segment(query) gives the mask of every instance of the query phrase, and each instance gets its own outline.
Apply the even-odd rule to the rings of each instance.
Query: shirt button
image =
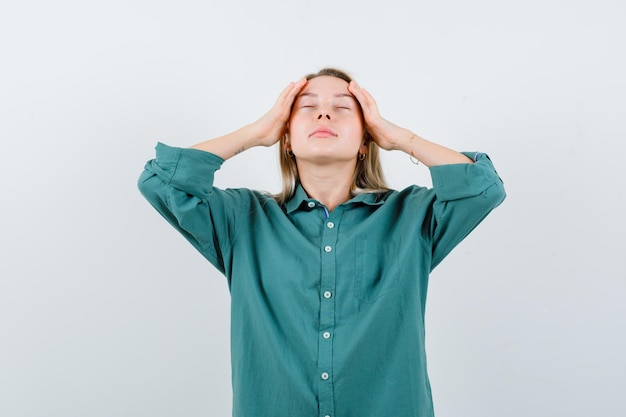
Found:
[[[323,334],[323,338],[325,339],[329,339],[331,337],[331,333],[329,332],[324,332]]]
[[[321,378],[324,380],[328,380],[329,376],[329,374],[325,372],[321,374]]]
[[[330,291],[325,291],[323,294],[324,298],[328,299],[331,298],[332,294]]]
[[[332,229],[335,226],[333,222],[328,222],[327,225],[327,227]]]
[[[330,246],[325,246],[324,248],[325,252],[329,253],[330,252],[332,251],[332,247]]]
[[[308,202],[308,204],[307,204],[309,208],[311,208],[315,207],[315,203],[311,201],[312,202]]]

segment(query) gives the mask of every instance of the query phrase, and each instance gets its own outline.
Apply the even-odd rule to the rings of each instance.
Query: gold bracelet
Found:
[[[419,165],[419,160],[414,156],[412,147],[413,141],[413,139],[417,136],[414,134],[413,133],[410,139],[410,160],[413,164],[418,165]]]

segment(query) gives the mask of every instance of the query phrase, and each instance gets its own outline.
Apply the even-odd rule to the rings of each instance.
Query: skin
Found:
[[[364,153],[368,151],[363,141],[364,130],[362,114],[358,102],[348,90],[348,84],[341,79],[329,76],[322,76],[310,80],[298,94],[293,106],[289,121],[289,132],[286,147],[292,150],[296,157],[299,169],[306,163],[324,165],[347,161],[354,162],[359,152]],[[319,129],[328,129],[333,132],[320,132]]]
[[[291,149],[295,156],[301,183],[309,196],[318,200],[331,210],[350,199],[350,188],[358,154],[368,152],[363,140],[363,129],[367,128],[375,142],[384,150],[398,150],[413,156],[428,167],[447,164],[464,163],[473,163],[470,159],[460,153],[422,138],[411,131],[396,125],[381,116],[376,102],[370,93],[353,81],[348,83],[336,77],[322,76],[308,81],[304,78],[290,84],[281,92],[272,108],[258,120],[229,134],[196,144],[192,148],[214,153],[225,160],[254,146],[272,146],[286,136],[286,147]],[[331,129],[332,133],[311,134],[319,127]]]
[[[330,211],[350,198],[350,188],[359,153],[367,153],[367,147],[363,139],[364,135],[363,117],[357,99],[348,91],[348,83],[338,78],[329,76],[322,76],[310,80],[297,95],[290,117],[288,133],[285,146],[292,151],[295,157],[301,184],[309,196],[324,202]]]

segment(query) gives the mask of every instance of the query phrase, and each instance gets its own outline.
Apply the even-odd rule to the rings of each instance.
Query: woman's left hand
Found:
[[[385,119],[381,116],[376,102],[369,92],[362,88],[354,81],[349,84],[348,89],[356,98],[360,104],[362,109],[365,122],[365,126],[370,133],[376,143],[382,148],[386,150],[405,150],[406,144],[413,134],[408,130],[394,124]]]

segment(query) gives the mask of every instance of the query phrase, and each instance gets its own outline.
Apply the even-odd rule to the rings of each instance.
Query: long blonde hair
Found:
[[[379,148],[368,131],[364,128],[364,143],[367,144],[368,150],[363,160],[358,159],[354,173],[351,190],[352,195],[369,192],[378,193],[388,191],[389,189],[386,183],[379,156]],[[292,153],[288,153],[285,144],[285,140],[281,139],[279,147],[279,160],[282,177],[283,188],[281,192],[274,197],[281,206],[294,196],[297,187],[300,182],[296,161]],[[307,81],[320,76],[332,76],[343,80],[349,83],[352,79],[349,75],[340,70],[332,68],[325,68],[316,73],[307,75],[306,77]]]

